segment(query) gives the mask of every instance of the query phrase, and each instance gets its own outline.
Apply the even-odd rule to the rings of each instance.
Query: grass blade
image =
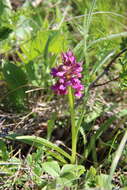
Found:
[[[90,43],[88,47],[86,48],[89,48],[96,44],[97,43],[107,40],[110,40],[122,37],[127,37],[127,32],[120,32],[122,33],[108,35],[107,37],[104,37],[96,40]]]
[[[118,164],[120,158],[122,154],[124,148],[127,141],[127,131],[125,131],[125,133],[117,150],[113,161],[111,166],[109,178],[110,182],[111,182],[113,175]]]

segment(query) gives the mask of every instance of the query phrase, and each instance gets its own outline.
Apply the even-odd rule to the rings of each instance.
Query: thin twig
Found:
[[[24,116],[21,120],[15,127],[15,129],[26,119],[35,112],[33,111],[31,111],[31,112]]]
[[[112,65],[113,64],[115,63],[116,59],[120,57],[121,55],[127,51],[127,48],[124,49],[117,54],[109,63],[105,68],[101,74],[90,84],[88,90],[91,90],[93,88],[104,85],[110,82],[112,82],[112,80],[108,81],[102,84],[96,84],[100,79],[101,78],[108,73],[110,68]],[[82,102],[84,95],[85,97],[85,92],[82,97],[83,98],[80,98],[77,102],[75,106],[75,108]],[[114,81],[118,79],[118,78],[114,79],[113,80]]]
[[[115,81],[119,79],[119,76],[111,80],[109,80],[103,83],[99,83],[99,84],[93,86],[93,88],[105,85],[111,82]]]
[[[127,48],[124,49],[115,56],[109,63],[105,68],[103,72],[90,84],[89,89],[93,88],[95,85],[100,79],[101,77],[102,79],[103,75],[106,75],[109,71],[110,67],[114,64],[112,63],[115,63],[116,59],[120,57],[123,53],[127,51]]]

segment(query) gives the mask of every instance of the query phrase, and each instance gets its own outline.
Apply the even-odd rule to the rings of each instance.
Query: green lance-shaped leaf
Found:
[[[33,145],[32,144],[37,147],[40,146],[44,145],[45,146],[54,150],[59,153],[66,158],[69,158],[67,159],[71,160],[71,156],[59,147],[51,142],[43,138],[38,137],[34,136],[15,136],[11,135],[13,136],[7,136],[11,139],[14,140],[18,140],[28,144],[29,144]]]

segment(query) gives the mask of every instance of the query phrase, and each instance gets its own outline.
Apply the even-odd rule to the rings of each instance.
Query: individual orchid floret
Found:
[[[80,79],[82,76],[81,71],[82,73],[83,68],[82,67],[82,62],[76,62],[76,58],[75,57],[71,51],[69,51],[65,53],[62,53],[62,58],[63,64],[62,64],[55,68],[52,68],[51,73],[51,75],[55,78],[57,78],[57,82],[52,86],[52,91],[53,89],[55,93],[60,95],[64,95],[68,93],[68,86],[70,86],[74,89],[74,93],[76,97],[80,98],[82,96],[82,92],[84,88],[82,84],[81,83]]]

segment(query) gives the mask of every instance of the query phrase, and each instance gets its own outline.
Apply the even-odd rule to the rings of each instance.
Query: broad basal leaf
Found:
[[[8,86],[10,90],[10,93],[9,94],[13,100],[18,101],[20,104],[21,102],[22,101],[23,101],[26,96],[25,91],[26,90],[27,78],[25,74],[21,68],[14,64],[10,62],[5,62],[3,68],[3,72],[4,78],[7,83]]]

